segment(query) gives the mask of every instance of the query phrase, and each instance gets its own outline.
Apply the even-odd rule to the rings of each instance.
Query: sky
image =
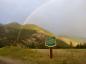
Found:
[[[74,36],[85,37],[86,39],[86,34],[85,36],[86,32],[86,0],[0,0],[0,23],[8,23],[13,21],[13,22],[15,21],[21,23],[26,23],[26,24],[28,23],[35,24],[42,27],[43,28],[55,34],[56,35],[69,35]]]
[[[26,17],[30,15],[33,11],[34,10],[38,7],[44,3],[48,1],[49,0],[0,0],[0,23],[8,23],[13,21],[20,22],[18,23],[25,22],[23,21],[27,18]]]

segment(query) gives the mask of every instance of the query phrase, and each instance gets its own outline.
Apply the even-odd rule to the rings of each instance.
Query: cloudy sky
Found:
[[[73,36],[86,37],[86,0],[0,0],[0,22],[2,23],[6,23],[14,21],[21,23],[30,23],[38,25],[48,30],[57,35],[69,35]]]
[[[49,0],[0,0],[0,22],[2,23],[6,23],[14,21],[20,22],[20,23],[24,21],[26,18],[28,16],[38,7],[44,3],[48,1]]]

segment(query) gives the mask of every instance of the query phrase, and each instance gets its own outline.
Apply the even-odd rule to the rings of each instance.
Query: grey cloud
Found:
[[[28,19],[28,23],[31,23],[39,25],[52,32],[57,35],[62,34],[74,36],[86,37],[85,33],[86,31],[86,0],[55,0],[55,2],[53,2],[53,3],[46,6],[40,9],[37,13],[33,15],[31,19]]]

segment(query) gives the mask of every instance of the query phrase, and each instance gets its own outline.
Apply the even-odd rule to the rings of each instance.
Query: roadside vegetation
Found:
[[[16,60],[20,60],[23,62],[21,63],[28,64],[85,64],[86,62],[86,50],[84,49],[53,49],[53,59],[50,59],[49,56],[49,49],[29,49],[25,48],[27,49],[23,48],[11,47],[3,47],[5,48],[0,48],[0,56],[5,57],[3,58],[7,57],[5,58],[10,58]]]

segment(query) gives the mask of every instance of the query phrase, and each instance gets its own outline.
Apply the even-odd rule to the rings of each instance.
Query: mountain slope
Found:
[[[25,24],[27,25],[23,25],[23,29],[27,29],[36,30],[37,32],[45,34],[51,36],[55,36],[53,34],[42,28],[36,25],[32,24]]]
[[[72,43],[73,46],[77,46],[79,44],[84,44],[86,41],[84,38],[75,37],[77,38],[74,37],[66,36],[60,36],[57,38],[65,42],[69,45]]]
[[[15,22],[11,22],[13,23],[9,23],[5,25],[5,27],[10,28],[20,28],[21,25]]]
[[[46,48],[45,45],[45,43],[46,37],[50,37],[54,36],[55,37],[53,34],[42,28],[38,26],[33,24],[29,24],[23,25],[16,23],[9,23],[11,24],[7,24],[3,26],[7,29],[7,32],[3,34],[5,34],[1,39],[0,43],[5,44],[2,46],[8,46],[12,45],[13,46],[24,47],[29,48],[27,47],[32,48]],[[57,40],[57,48],[62,48],[69,45],[66,44],[66,43],[58,39]],[[4,38],[4,42],[3,40]]]

